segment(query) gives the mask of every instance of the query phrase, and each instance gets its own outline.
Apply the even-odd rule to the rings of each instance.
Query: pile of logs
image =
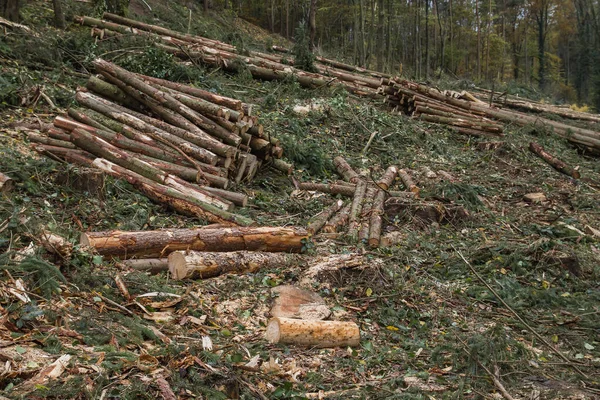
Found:
[[[92,35],[102,38],[124,35],[139,35],[150,39],[160,48],[182,59],[190,60],[231,72],[249,71],[254,78],[266,80],[283,80],[292,78],[298,81],[301,86],[312,88],[331,86],[341,86],[354,94],[368,98],[381,99],[376,89],[380,86],[380,78],[390,78],[384,74],[361,69],[321,57],[316,65],[317,73],[306,72],[293,66],[293,59],[275,54],[253,51],[249,51],[244,54],[239,54],[235,46],[215,40],[187,34],[148,24],[109,13],[104,13],[102,20],[85,16],[74,17],[77,23],[92,28]]]
[[[284,153],[277,140],[266,133],[255,117],[251,115],[251,105],[193,87],[135,74],[101,59],[96,59],[93,64],[101,77],[90,76],[86,88],[78,88],[76,98],[81,107],[68,109],[68,116],[58,116],[46,136],[28,134],[35,150],[76,164],[98,168],[108,174],[126,180],[151,199],[167,205],[184,214],[200,217],[211,222],[246,226],[254,223],[251,219],[231,213],[235,206],[244,206],[248,203],[246,195],[226,190],[232,181],[237,183],[252,179],[263,162],[267,161],[280,170],[288,172],[292,167],[279,158]]]
[[[374,249],[381,245],[383,222],[382,218],[386,202],[399,198],[403,199],[419,197],[419,190],[408,172],[393,165],[389,166],[378,180],[371,177],[358,174],[348,163],[344,158],[337,156],[334,160],[334,164],[339,174],[344,180],[329,184],[309,183],[310,182],[296,183],[296,187],[300,190],[314,191],[350,197],[351,201],[336,200],[310,222],[307,229],[310,234],[314,235],[320,232],[329,233],[344,233],[350,240],[364,242]],[[402,191],[391,190],[398,177],[406,190]]]
[[[515,124],[519,126],[532,126],[550,130],[572,142],[595,152],[600,151],[600,132],[560,122],[514,110],[502,109],[484,102],[467,93],[458,98],[450,93],[398,78],[392,79],[382,78],[381,86],[378,90],[380,94],[385,94],[385,102],[391,106],[394,110],[429,122],[447,125],[459,133],[476,136],[502,135],[504,124]],[[512,101],[513,107],[538,112],[552,112],[557,115],[567,118],[584,120],[594,122],[600,118],[591,114],[581,113],[575,113],[569,110],[558,113],[556,107],[551,108],[539,106],[534,110],[534,106]]]

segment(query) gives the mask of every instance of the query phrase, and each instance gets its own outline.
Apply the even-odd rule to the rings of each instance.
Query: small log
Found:
[[[272,163],[272,167],[282,172],[288,176],[292,174],[293,170],[293,165],[284,161],[285,160],[279,159],[274,159]]]
[[[358,174],[352,168],[345,159],[340,156],[334,157],[333,163],[336,168],[337,172],[347,181],[352,183],[356,183],[360,178]]]
[[[356,185],[345,182],[338,181],[337,183],[324,184],[308,182],[297,183],[298,190],[316,191],[324,193],[333,194],[338,194],[343,196],[354,197]],[[388,191],[389,195],[392,197],[400,197],[404,198],[411,197],[415,197],[415,193],[411,192],[395,191]]]
[[[378,182],[377,180],[377,185],[382,189],[386,191],[391,187],[398,174],[399,170],[397,166],[392,165],[387,168],[385,172],[379,180]]]
[[[74,149],[77,147],[74,144],[68,141],[54,139],[44,136],[39,135],[35,133],[29,132],[27,136],[30,142],[65,148]]]
[[[265,337],[268,342],[275,344],[289,344],[322,348],[356,346],[360,344],[360,333],[358,325],[354,322],[346,321],[301,320],[288,318],[277,317],[271,319],[267,327]]]
[[[415,194],[416,197],[418,197],[420,191],[408,173],[404,169],[400,169],[398,173],[406,189],[407,190]]]
[[[349,203],[341,209],[330,219],[327,222],[323,227],[321,231],[327,233],[334,233],[340,230],[344,226],[348,223],[350,210],[351,210],[352,203]]]
[[[304,240],[308,238],[308,234],[304,229],[288,227],[223,227],[219,228],[205,227],[207,228],[176,229],[153,231],[126,232],[122,231],[94,232],[85,232],[81,234],[80,244],[92,247],[101,255],[123,258],[142,257],[149,258],[164,257],[174,251],[184,250],[224,252],[239,251],[294,252],[301,252]]]
[[[360,228],[358,235],[358,239],[362,242],[363,241],[367,241],[369,237],[370,227],[370,222],[373,205],[375,198],[380,189],[371,186],[367,188],[367,189],[361,215],[361,219]]]
[[[203,190],[213,194],[214,195],[222,198],[232,202],[237,206],[246,207],[248,202],[248,197],[244,194],[221,189],[203,186],[201,187]]]
[[[313,235],[317,234],[320,230],[331,217],[342,208],[343,204],[343,200],[336,200],[331,206],[324,210],[319,214],[308,224],[307,231]]]
[[[69,132],[59,128],[51,127],[47,130],[47,134],[50,138],[67,142],[71,141],[70,140],[70,136]]]
[[[374,199],[372,208],[371,210],[368,243],[371,248],[375,248],[379,247],[382,229],[382,216],[384,212],[383,210],[385,201],[386,193],[384,190],[379,190]]]
[[[43,230],[39,238],[42,245],[47,251],[58,255],[66,259],[70,257],[74,246],[63,237],[46,230]]]
[[[360,221],[359,216],[362,210],[365,194],[367,187],[366,181],[361,179],[356,185],[354,193],[354,197],[352,202],[349,217],[349,222],[348,235],[352,240],[356,240],[358,237],[358,233],[360,225]]]
[[[218,276],[223,274],[230,273],[242,274],[255,272],[262,268],[268,268],[285,266],[287,263],[288,255],[284,253],[273,253],[241,251],[231,252],[220,252],[175,251],[168,255],[169,270],[171,277],[176,280],[191,279],[204,279]]]
[[[11,191],[13,189],[14,185],[14,181],[8,176],[2,173],[0,173],[0,192],[3,193],[7,193]]]
[[[566,163],[550,154],[551,153],[546,152],[542,146],[535,142],[530,142],[529,146],[529,150],[535,154],[542,159],[556,170],[575,179],[579,179],[581,176],[580,172],[574,168],[566,164]]]
[[[168,258],[152,258],[148,259],[135,259],[125,260],[120,263],[125,267],[140,271],[146,271],[152,274],[156,274],[164,271],[168,271]]]

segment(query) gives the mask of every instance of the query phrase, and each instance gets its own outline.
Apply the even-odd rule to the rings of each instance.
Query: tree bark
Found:
[[[360,178],[358,174],[352,168],[342,156],[338,156],[334,158],[333,163],[336,168],[337,172],[347,181],[352,183],[356,183]]]
[[[349,203],[341,209],[332,217],[328,220],[321,230],[322,232],[329,233],[333,233],[337,232],[348,223],[350,210],[353,203]]]
[[[81,234],[80,243],[93,248],[101,255],[123,258],[142,257],[150,258],[164,257],[174,251],[180,250],[209,251],[217,252],[244,251],[291,252],[297,253],[302,251],[303,241],[308,238],[308,234],[304,229],[287,227],[233,227],[217,228],[208,227],[188,229],[174,229],[155,231],[126,232],[120,231],[98,232],[87,232]]]
[[[246,251],[224,252],[176,251],[169,254],[168,259],[169,269],[171,277],[176,280],[191,279],[205,279],[229,273],[241,274],[246,273],[253,273],[263,268],[285,267],[289,261],[290,255],[283,253],[252,252]]]
[[[172,133],[176,131],[168,132],[153,125],[147,121],[151,121],[154,119],[147,117],[143,120],[137,117],[118,110],[112,103],[87,93],[77,91],[76,98],[79,103],[110,118],[139,130],[159,141],[165,141],[179,147],[184,153],[200,161],[215,165],[218,160],[217,155],[206,149],[198,146],[187,141],[187,140]]]
[[[126,267],[139,271],[146,271],[152,274],[157,274],[161,272],[169,270],[168,265],[168,258],[152,258],[150,259],[136,259],[124,260],[121,264]]]
[[[420,191],[408,173],[404,169],[400,169],[402,170],[399,170],[399,175],[406,189],[407,190],[413,193],[418,197]]]
[[[314,45],[316,34],[316,20],[317,4],[317,0],[310,0],[309,17],[308,21],[309,29],[309,49],[312,53],[314,50],[315,45]]]
[[[368,243],[371,248],[375,248],[379,247],[382,229],[382,216],[384,212],[384,206],[386,194],[385,190],[379,190],[376,195],[374,199],[371,211],[369,226],[369,234]]]
[[[317,234],[320,230],[331,217],[342,208],[343,204],[343,200],[336,200],[332,205],[324,210],[314,218],[308,225],[307,230],[311,235]]]
[[[271,343],[278,344],[286,344],[320,348],[358,346],[360,343],[360,334],[359,327],[354,322],[346,321],[301,320],[288,318],[277,317],[270,320],[266,331],[265,338]]]
[[[561,160],[546,152],[542,146],[535,142],[530,142],[529,146],[529,150],[535,154],[542,159],[556,170],[575,179],[579,179],[581,176],[580,172],[567,164]]]
[[[356,240],[358,237],[358,233],[360,226],[360,215],[362,210],[365,194],[367,188],[367,184],[365,180],[360,179],[356,185],[354,191],[354,197],[351,206],[349,218],[349,224],[348,235],[352,240]]]
[[[54,22],[55,26],[59,29],[65,29],[66,27],[65,17],[62,8],[62,0],[53,0],[54,18]]]
[[[172,208],[181,214],[194,216],[211,222],[229,225],[254,225],[253,221],[247,218],[210,205],[199,200],[195,196],[191,196],[180,191],[155,182],[140,175],[119,166],[104,159],[98,158],[91,164],[95,167],[117,178],[124,179],[152,200]]]
[[[382,189],[386,191],[391,187],[397,176],[399,171],[398,167],[392,165],[387,168],[385,172],[382,176],[377,182],[377,185]]]
[[[109,161],[158,183],[171,188],[199,201],[227,211],[233,209],[233,203],[220,199],[188,183],[177,177],[165,173],[147,162],[137,159],[124,151],[82,129],[75,129],[71,134],[73,143],[79,147],[99,157],[105,158]]]
[[[361,242],[364,241],[368,241],[369,237],[371,215],[375,198],[380,189],[370,186],[367,189],[361,215],[361,221],[360,228],[358,234],[358,238]]]

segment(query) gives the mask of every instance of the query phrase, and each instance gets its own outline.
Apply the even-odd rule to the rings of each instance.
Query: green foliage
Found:
[[[120,66],[132,72],[138,73],[154,77],[163,79],[171,75],[177,67],[177,64],[172,54],[170,54],[163,50],[154,46],[148,46],[141,54],[133,53],[128,55],[118,62]]]
[[[316,72],[315,61],[316,60],[315,56],[310,49],[309,36],[307,25],[305,21],[302,21],[296,29],[295,36],[295,42],[292,50],[295,58],[294,61],[294,66],[303,70],[310,72]]]
[[[6,253],[0,256],[0,266],[15,276],[22,276],[24,280],[28,283],[27,287],[34,291],[39,293],[46,298],[50,298],[52,294],[60,292],[60,283],[66,283],[66,279],[56,266],[36,256],[30,256],[26,257],[21,261],[16,261],[10,257],[15,255],[11,253]]]

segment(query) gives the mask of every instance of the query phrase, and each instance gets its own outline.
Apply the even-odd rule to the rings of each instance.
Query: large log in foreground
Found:
[[[287,265],[289,255],[284,253],[249,252],[247,251],[225,252],[215,252],[177,251],[170,254],[168,258],[169,270],[172,278],[176,280],[191,279],[202,279],[214,277],[228,273],[251,273],[257,271],[261,268],[268,268]]]
[[[303,245],[302,241],[308,237],[306,230],[299,228],[285,227],[225,227],[219,228],[208,227],[204,228],[125,232],[123,231],[87,232],[81,233],[80,244],[92,247],[101,255],[122,258],[151,258],[164,257],[173,252],[179,250],[210,251],[220,252],[241,251],[290,252],[301,252]]]
[[[308,320],[303,320],[279,317],[271,319],[267,327],[265,337],[271,343],[292,344],[297,345],[323,348],[336,347],[358,346],[360,342],[360,333],[358,325],[354,322],[338,321]]]

